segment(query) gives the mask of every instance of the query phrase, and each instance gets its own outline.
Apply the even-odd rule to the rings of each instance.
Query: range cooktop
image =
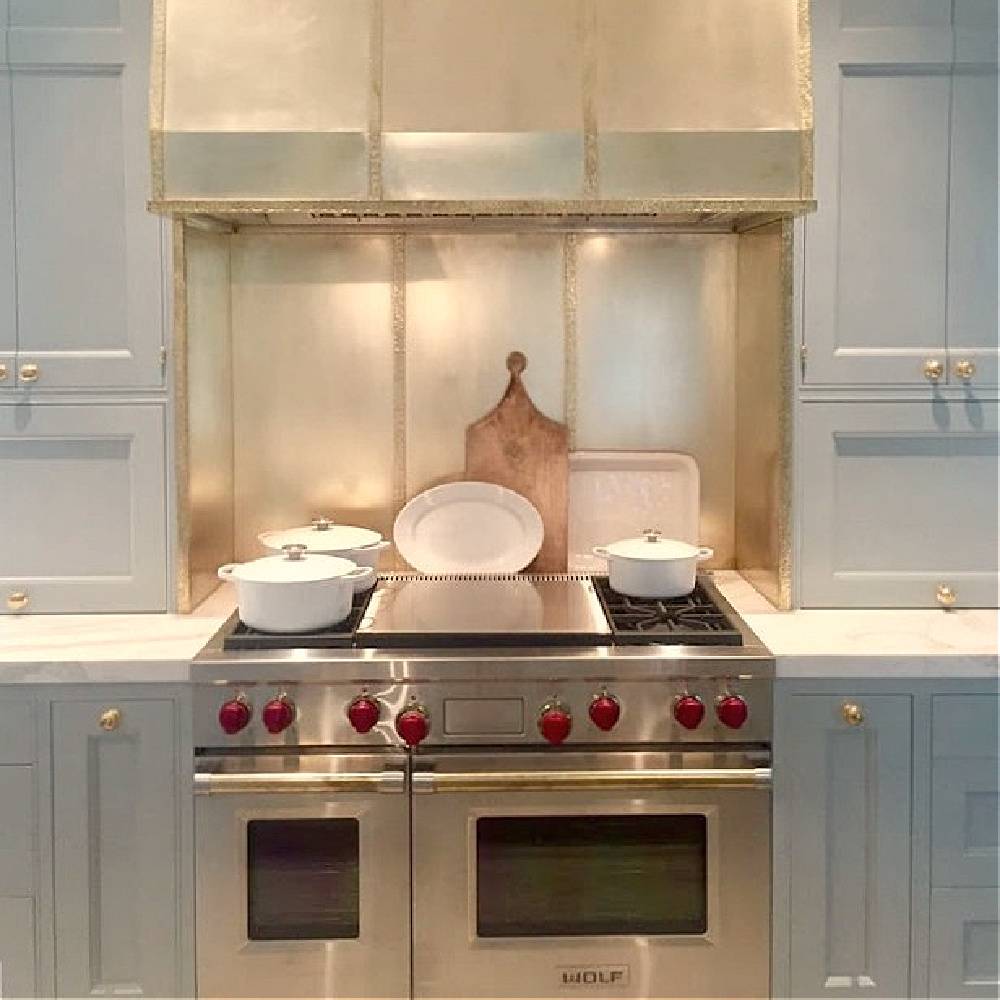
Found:
[[[699,577],[693,593],[677,598],[641,599],[628,597],[611,590],[607,577],[571,574],[490,576],[427,576],[388,574],[380,577],[375,587],[355,596],[351,612],[344,621],[328,629],[302,633],[263,633],[238,621],[222,642],[225,650],[336,649],[437,649],[479,647],[550,647],[630,645],[673,645],[742,646],[744,639],[732,613],[707,577]]]

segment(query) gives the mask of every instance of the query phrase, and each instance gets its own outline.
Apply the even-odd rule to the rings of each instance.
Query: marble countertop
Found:
[[[714,574],[719,589],[776,657],[779,676],[867,677],[996,677],[998,673],[998,629],[1000,618],[997,610],[831,610],[777,611],[735,571]],[[192,614],[33,615],[0,617],[0,683],[43,682],[183,682],[189,678],[189,662],[231,613],[236,604],[231,585],[222,585]]]

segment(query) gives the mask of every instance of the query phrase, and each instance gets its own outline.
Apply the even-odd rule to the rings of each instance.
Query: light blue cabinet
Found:
[[[190,995],[191,919],[180,907],[186,891],[190,859],[188,762],[182,760],[180,700],[162,695],[144,696],[108,686],[87,697],[59,697],[51,703],[53,884],[56,995],[60,997],[120,996],[175,997]]]
[[[998,993],[998,891],[997,690],[996,681],[784,679],[777,683],[774,746],[774,889],[772,991],[774,997],[996,997]]]
[[[983,0],[814,0],[812,7],[817,211],[804,224],[804,384],[925,385],[929,374],[940,385],[997,386],[997,4]],[[940,373],[924,368],[926,362],[941,364]]]
[[[6,529],[0,538],[0,614],[23,611],[50,612],[160,611],[167,609],[165,431],[164,405],[157,403],[127,405],[0,403],[0,522]]]
[[[783,876],[791,917],[776,921],[775,950],[787,954],[786,986],[790,997],[902,997],[909,996],[911,760],[911,699],[905,695],[863,695],[847,691],[843,694],[792,694],[784,705],[776,737],[774,766],[776,807],[786,810],[776,841],[776,864],[788,864]]]
[[[36,746],[34,707],[29,699],[17,697],[0,699],[0,884],[0,997],[32,997],[37,995],[36,911],[39,880],[39,832],[38,828]]]
[[[144,0],[119,3],[12,0],[0,6],[0,17],[7,16],[0,67],[0,320],[0,362],[6,369],[0,388],[32,391],[163,387],[164,309],[162,223],[145,210],[149,194],[148,119],[150,4]]]
[[[997,404],[970,396],[929,401],[804,401],[799,405],[800,553],[800,604],[807,607],[936,607],[953,596],[956,606],[975,607],[998,605]]]
[[[930,996],[944,998],[973,997],[996,997],[1000,991],[1000,915],[1000,880],[997,873],[1000,854],[997,740],[999,700],[993,695],[936,695],[932,703],[930,919]]]

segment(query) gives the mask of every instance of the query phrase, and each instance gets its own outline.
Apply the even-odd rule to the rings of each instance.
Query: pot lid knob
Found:
[[[300,543],[289,543],[282,546],[282,550],[285,554],[286,559],[293,561],[303,559],[308,547]]]
[[[659,541],[662,535],[661,531],[658,529],[652,528],[644,529],[643,534],[647,542],[655,543]]]
[[[321,531],[327,530],[333,526],[334,522],[333,520],[324,516],[317,516],[312,519],[311,525],[314,530]]]

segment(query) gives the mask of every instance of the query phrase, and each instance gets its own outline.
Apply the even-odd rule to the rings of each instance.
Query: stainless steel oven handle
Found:
[[[467,773],[439,773],[432,771],[418,771],[413,774],[413,791],[418,792],[448,792],[463,793],[580,790],[684,789],[691,788],[770,788],[772,773],[771,768],[751,768],[615,770],[525,771],[506,771]]]
[[[405,788],[405,773],[400,770],[387,770],[379,772],[364,773],[289,772],[285,773],[219,773],[207,772],[194,774],[194,787],[196,795],[272,793],[281,794],[372,792],[403,792]]]

